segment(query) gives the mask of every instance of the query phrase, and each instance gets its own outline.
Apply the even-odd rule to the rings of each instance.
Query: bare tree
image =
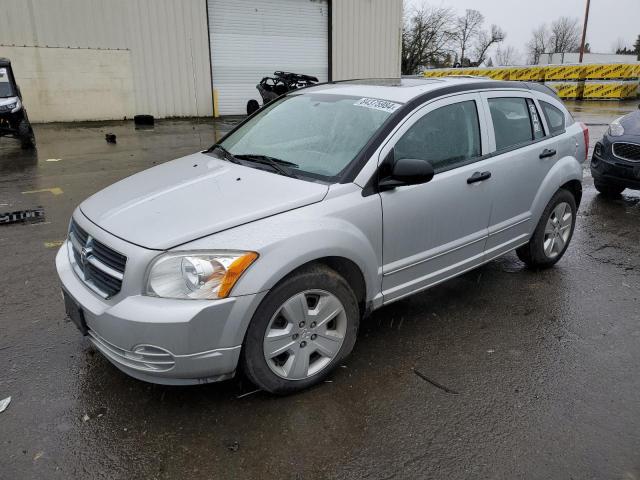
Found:
[[[612,45],[611,50],[612,52],[617,53],[618,53],[623,50],[626,50],[626,45],[624,40],[622,37],[618,37]]]
[[[464,15],[456,19],[456,39],[459,50],[459,60],[463,65],[467,56],[470,45],[478,36],[484,22],[484,17],[479,11],[472,9],[467,9]]]
[[[550,34],[545,24],[543,24],[532,31],[532,36],[526,46],[528,57],[528,64],[537,64],[541,55],[544,53],[549,51],[550,38]]]
[[[578,18],[560,17],[552,23],[549,29],[544,23],[532,31],[532,37],[526,45],[528,57],[528,62],[532,64],[537,64],[540,58],[543,53],[553,53],[574,52],[578,50],[580,45],[580,30]]]
[[[443,7],[434,7],[423,4],[419,7],[406,9],[402,35],[402,62],[401,69],[403,74],[418,74],[421,67],[430,66],[442,66],[450,61],[452,42],[454,38],[454,26],[455,14],[451,9]]]
[[[485,59],[487,52],[492,45],[497,44],[503,41],[506,35],[502,29],[496,25],[492,25],[490,33],[484,31],[480,31],[477,36],[476,42],[473,49],[475,58],[474,63],[476,66],[482,63]]]
[[[495,54],[495,61],[498,66],[510,66],[519,64],[520,54],[514,47],[509,45],[504,48],[498,47]]]
[[[572,18],[563,16],[554,21],[551,26],[550,33],[550,43],[554,53],[571,52],[577,51],[580,46],[580,30],[578,18]]]

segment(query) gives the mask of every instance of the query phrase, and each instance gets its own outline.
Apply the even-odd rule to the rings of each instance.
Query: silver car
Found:
[[[344,360],[354,346],[360,320],[372,311],[461,274],[515,249],[520,259],[534,269],[550,267],[562,257],[572,237],[581,193],[582,171],[587,152],[588,130],[574,121],[562,103],[544,86],[518,82],[497,82],[474,78],[444,78],[425,80],[352,81],[323,84],[289,93],[256,112],[210,149],[151,168],[123,180],[88,198],[74,212],[67,239],[55,258],[69,316],[101,353],[123,372],[147,382],[180,385],[206,383],[231,378],[239,368],[258,387],[273,393],[291,393],[319,382]]]

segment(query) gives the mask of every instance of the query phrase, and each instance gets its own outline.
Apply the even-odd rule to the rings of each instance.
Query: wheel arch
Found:
[[[582,197],[582,165],[573,157],[567,156],[558,160],[548,172],[545,178],[541,184],[536,195],[532,208],[532,233],[540,219],[545,208],[552,197],[559,189],[564,188],[571,192],[576,200],[577,207]]]
[[[361,316],[365,315],[369,310],[367,303],[367,285],[364,274],[360,268],[354,261],[342,256],[324,256],[309,261],[297,267],[283,276],[276,285],[299,272],[313,267],[317,265],[325,266],[333,270],[343,278],[349,285],[352,289],[356,297],[360,311]]]
[[[561,190],[562,189],[568,190],[574,197],[576,205],[576,208],[579,208],[582,196],[582,183],[575,179],[574,179],[567,182],[560,186]]]

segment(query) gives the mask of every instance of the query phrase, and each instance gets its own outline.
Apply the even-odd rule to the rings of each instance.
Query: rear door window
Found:
[[[565,116],[563,112],[559,109],[551,104],[544,101],[540,101],[540,104],[543,111],[548,124],[551,135],[557,134],[563,132],[565,129]]]
[[[502,98],[489,98],[488,102],[495,134],[496,150],[503,150],[534,140],[533,133],[532,121],[529,114],[529,108],[527,104],[527,99],[520,97],[506,97]]]
[[[411,127],[396,144],[394,148],[394,155],[395,159],[406,158],[414,158],[428,160],[432,165],[436,173],[452,169],[472,162],[481,156],[481,141],[479,120],[475,101],[471,100],[448,105],[438,108],[426,114]]]

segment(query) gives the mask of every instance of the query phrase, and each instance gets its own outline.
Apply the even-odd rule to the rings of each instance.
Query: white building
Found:
[[[402,0],[1,0],[0,19],[0,57],[10,58],[32,120],[41,122],[116,119],[141,114],[150,114],[159,117],[244,114],[249,98],[260,98],[255,86],[261,78],[278,70],[315,75],[322,81],[352,78],[400,76]]]

